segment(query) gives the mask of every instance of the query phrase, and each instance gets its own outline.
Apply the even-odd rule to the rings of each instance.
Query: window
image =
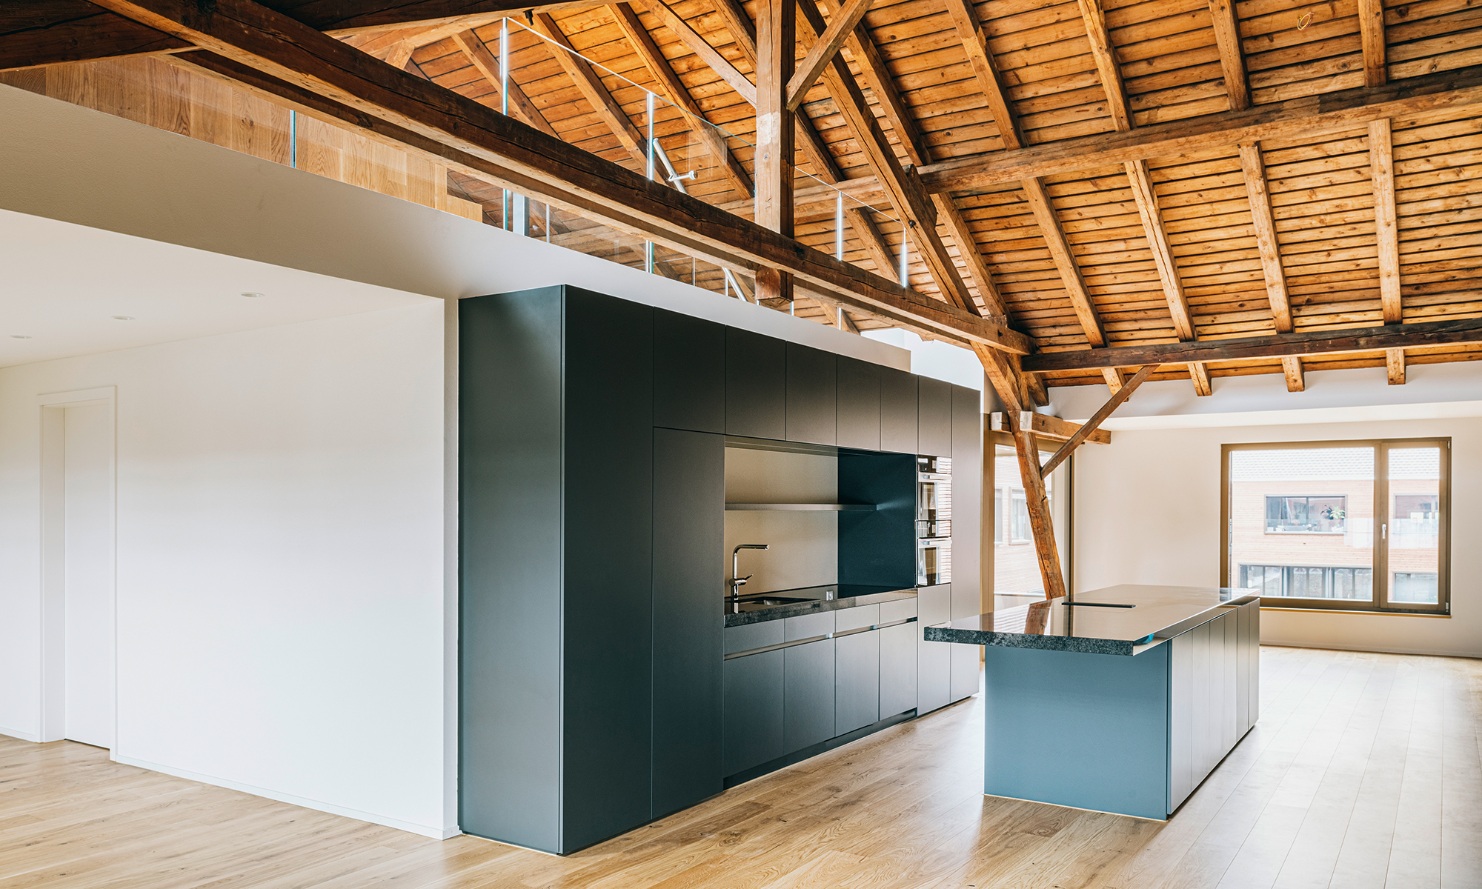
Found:
[[[1266,533],[1314,533],[1343,534],[1347,513],[1347,497],[1341,496],[1266,496]]]
[[[1002,544],[1005,540],[1003,522],[1008,511],[1002,508],[1006,497],[1006,489],[998,486],[995,490],[995,508],[993,512],[994,544]]]
[[[1012,543],[1025,543],[1031,539],[1031,530],[1027,507],[1026,493],[1021,489],[1015,489],[1011,491],[1012,497],[1010,538]]]
[[[1449,439],[1323,443],[1230,445],[1224,447],[1223,583],[1260,590],[1265,604],[1381,611],[1443,612],[1449,611],[1448,573],[1449,517]]]

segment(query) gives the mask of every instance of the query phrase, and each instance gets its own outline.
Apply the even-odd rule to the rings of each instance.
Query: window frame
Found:
[[[1373,540],[1385,542],[1375,546],[1371,568],[1373,573],[1370,600],[1286,597],[1262,599],[1262,608],[1339,611],[1386,614],[1450,615],[1451,454],[1453,440],[1448,437],[1225,443],[1221,445],[1220,587],[1231,584],[1231,454],[1236,451],[1370,447],[1374,450],[1374,513]],[[1435,447],[1439,451],[1437,566],[1437,603],[1393,602],[1389,564],[1389,531],[1394,523],[1389,474],[1389,452],[1417,447]]]

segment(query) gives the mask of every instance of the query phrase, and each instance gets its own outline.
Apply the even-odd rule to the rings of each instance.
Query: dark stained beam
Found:
[[[118,57],[138,54],[174,51],[190,47],[187,42],[103,10],[86,0],[44,0],[44,2],[0,3],[0,70],[11,70],[51,64]]]
[[[920,171],[929,191],[969,191],[1033,177],[1075,172],[1156,157],[1184,158],[1228,151],[1239,144],[1260,140],[1312,136],[1365,127],[1372,120],[1471,107],[1482,104],[1482,64],[1392,81],[1380,87],[1361,87],[1269,103],[1238,111],[1223,112],[1159,124],[1152,124],[1125,132],[1093,135],[1001,152],[990,152],[931,164]]]
[[[373,134],[437,156],[453,165],[619,229],[643,235],[662,245],[736,269],[770,267],[787,269],[812,288],[892,323],[955,342],[997,343],[1022,354],[1032,348],[1028,338],[990,319],[978,318],[811,249],[590,154],[465,97],[401,71],[248,0],[217,0],[211,13],[203,13],[193,0],[100,0],[111,9],[202,47],[212,57],[200,63],[253,87],[292,101],[318,116],[350,122]]]
[[[1109,367],[1129,367],[1153,364],[1184,364],[1194,361],[1231,361],[1384,352],[1388,349],[1482,344],[1482,317],[1433,322],[1424,322],[1374,327],[1303,331],[1282,335],[1238,338],[1041,353],[1022,357],[1024,369],[1041,372],[1091,370]]]

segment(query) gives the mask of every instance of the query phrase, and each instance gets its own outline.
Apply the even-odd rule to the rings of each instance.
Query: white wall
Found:
[[[1453,416],[1457,410],[1437,406],[1424,410],[1434,419],[1377,419],[1365,422],[1292,422],[1274,425],[1216,425],[1197,428],[1117,429],[1109,446],[1086,445],[1077,452],[1075,474],[1075,588],[1082,591],[1122,583],[1220,585],[1220,446],[1226,443],[1452,436],[1451,617],[1304,612],[1264,608],[1262,634],[1265,643],[1365,650],[1426,653],[1482,657],[1482,527],[1482,409],[1471,407],[1469,416]]]
[[[422,305],[0,369],[0,732],[33,739],[40,728],[39,495],[41,394],[115,385],[117,393],[117,502],[118,728],[115,757],[124,761],[441,837],[452,827],[445,783],[444,507],[444,305],[431,299]]]

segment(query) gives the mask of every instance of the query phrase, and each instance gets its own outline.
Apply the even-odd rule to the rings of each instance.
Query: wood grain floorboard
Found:
[[[982,703],[976,698],[722,793],[700,805],[564,859],[465,836],[443,842],[113,763],[103,751],[67,742],[41,745],[0,738],[0,886],[10,889],[347,889],[372,886],[417,889],[861,889],[985,889],[989,887],[1076,889],[1230,889],[1476,888],[1482,885],[1482,661],[1274,648],[1262,649],[1262,720],[1166,824],[982,796]]]

